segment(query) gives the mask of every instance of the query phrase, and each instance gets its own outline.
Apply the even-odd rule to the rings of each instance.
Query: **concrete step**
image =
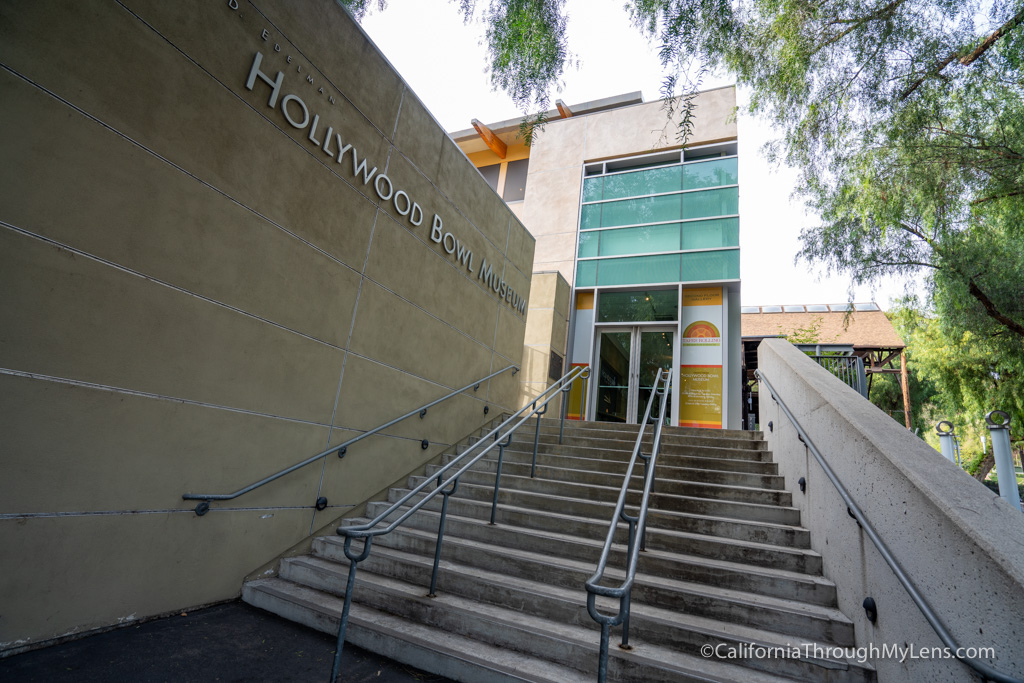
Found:
[[[853,644],[853,625],[837,609],[727,589],[710,587],[646,573],[643,566],[651,561],[644,557],[633,587],[632,601],[661,607],[726,622],[771,629],[779,633],[844,645]],[[564,587],[580,589],[595,569],[596,563],[541,553],[510,549],[446,534],[442,552],[443,560]],[[373,545],[425,556],[432,560],[436,545],[436,534],[403,526],[390,533],[376,538]],[[342,551],[344,541],[339,537],[325,537],[314,540],[314,554],[334,561],[347,562]],[[608,575],[621,581],[622,574],[610,571]]]
[[[492,450],[464,474],[450,499],[436,597],[427,597],[443,498],[433,498],[391,533],[374,538],[371,554],[358,568],[348,641],[434,673],[466,681],[581,681],[595,678],[600,630],[587,612],[584,583],[595,571],[639,426],[567,421],[562,444],[558,444],[559,420],[541,419],[536,477],[529,477],[534,434],[533,421],[521,427],[506,450],[495,525],[489,524],[498,453],[493,437],[479,443],[501,420],[497,417],[408,482],[409,487],[437,480],[433,475],[468,448]],[[835,585],[821,576],[822,565],[759,432],[665,428],[648,518],[647,547],[640,555],[631,601],[630,651],[614,646],[621,629],[614,628],[607,675],[614,681],[874,681],[873,669],[844,659],[820,659],[822,649],[854,645],[853,623],[837,609]],[[311,554],[282,560],[278,577],[246,583],[243,599],[324,631],[335,631],[349,569],[341,535],[314,539]],[[603,585],[618,585],[625,577],[627,525],[617,526]],[[626,511],[635,514],[642,482],[642,462],[630,480]],[[618,602],[599,597],[598,608],[608,615],[618,610]],[[784,656],[755,656],[752,648],[784,648]],[[386,514],[390,502],[367,504],[368,516]],[[395,519],[428,494],[421,492],[390,515]],[[699,656],[708,644],[723,651],[723,659]],[[389,502],[403,499],[409,488],[390,489]],[[641,439],[642,447],[650,448],[650,429]]]
[[[421,623],[431,627],[426,634],[443,634],[446,643],[458,643],[466,655],[485,665],[456,678],[464,681],[521,680],[553,681],[560,674],[565,681],[593,680],[596,675],[598,634],[596,630],[532,617],[519,612],[443,594],[433,599],[423,597],[421,588],[403,582],[361,573],[357,575],[358,597],[369,604],[355,603],[350,614],[350,625],[358,606],[360,615],[386,619],[390,627],[418,627]],[[622,681],[695,682],[742,680],[757,683],[778,683],[786,679],[723,662],[709,660],[638,642],[630,652],[610,647],[608,666],[608,680]],[[293,612],[323,605],[319,611],[328,625],[339,616],[343,599],[328,592],[286,582],[268,585],[272,578],[249,590],[253,598],[273,607],[287,607]],[[398,616],[372,606],[372,602],[393,607],[402,613]],[[492,660],[499,660],[492,675],[485,666]],[[428,671],[432,667],[416,665]]]
[[[661,540],[662,531],[718,536],[743,541],[800,548],[810,548],[810,538],[807,530],[795,525],[772,524],[761,522],[648,510],[648,546],[669,549],[667,541]],[[591,538],[595,528],[601,530],[596,537],[603,538],[612,515],[615,504],[581,501],[589,504],[579,506],[579,516],[554,512],[539,513],[535,510],[510,505],[498,504],[496,511],[496,523],[548,531],[568,530]],[[453,514],[476,519],[490,520],[491,501],[481,501],[453,496],[449,502],[449,511]],[[367,515],[374,516],[383,511],[390,503],[398,501],[409,490],[397,488],[389,502],[371,503]],[[437,511],[441,510],[441,499],[437,497],[428,502],[424,509]],[[420,494],[411,500],[417,503],[425,494]]]
[[[729,438],[712,435],[679,435],[663,430],[661,442],[663,446],[711,447],[744,450],[767,450],[767,442],[759,439]],[[636,441],[637,432],[627,433],[605,433],[588,430],[566,431],[563,436],[564,442],[572,442],[577,445],[595,446],[632,450]],[[513,437],[515,441],[527,441],[532,445],[536,432],[535,423],[532,421],[521,426]],[[541,443],[558,443],[558,427],[546,427],[542,425],[538,438]],[[641,442],[648,445],[653,443],[653,429],[648,427]]]
[[[737,520],[760,521],[779,524],[799,524],[799,510],[793,507],[679,496],[672,497],[653,495],[649,514],[651,518],[670,519],[673,514],[688,514],[712,516]],[[534,509],[547,512],[565,512],[569,514],[585,514],[585,510],[593,510],[595,505],[614,504],[616,498],[607,497],[601,500],[563,496],[552,496],[525,490],[511,489],[503,485],[499,493],[499,503]],[[490,502],[493,497],[493,483],[489,486],[460,481],[457,497]],[[639,500],[634,495],[627,498],[627,504],[635,507]],[[389,493],[389,499],[392,503],[398,498]],[[408,489],[395,489],[395,491],[408,491]]]
[[[784,478],[778,475],[760,474],[699,468],[663,467],[659,460],[657,467],[657,481],[668,483],[679,481],[709,483],[779,490],[784,490]],[[543,464],[538,462],[536,476],[548,479],[613,486],[620,486],[629,462],[607,463],[620,471],[616,472],[564,467],[562,461],[556,464],[549,462],[555,458],[550,458]],[[520,453],[512,454],[507,451],[503,464],[503,473],[530,476],[532,453]],[[496,472],[498,454],[488,453],[475,469],[479,471]],[[634,488],[641,489],[645,470],[643,461],[639,458],[633,472]],[[446,464],[457,456],[447,456],[443,459]],[[658,485],[659,490],[671,492],[671,487],[664,488]]]
[[[668,482],[656,481],[651,497],[651,506],[666,509],[677,509],[673,505],[678,497],[687,497],[760,504],[761,505],[791,505],[791,496],[790,492],[748,487],[689,482]],[[603,500],[617,500],[620,486],[604,486],[514,475],[502,473],[501,489],[525,490],[546,495]],[[460,482],[482,485],[493,485],[495,477],[491,473],[469,470],[460,477]],[[639,490],[631,490],[627,496],[627,504],[638,504],[640,494]],[[408,486],[415,489],[426,477],[411,477]]]
[[[678,456],[691,457],[702,457],[767,462],[771,460],[771,452],[762,450],[676,445],[666,445],[661,448],[659,459]],[[566,439],[564,445],[553,442],[542,442],[538,444],[538,453],[608,459],[618,461],[627,461],[632,451],[632,445],[628,448],[609,448],[610,444],[606,442],[601,445],[580,445],[575,441]],[[510,447],[513,450],[533,452],[533,439],[526,440],[514,438]],[[468,443],[475,444],[482,439],[473,436]],[[461,450],[465,450],[468,446],[460,445]],[[498,453],[496,448],[491,451]]]
[[[663,431],[664,435],[715,437],[741,439],[763,440],[763,433],[759,431],[716,429],[664,426]],[[631,434],[635,437],[640,425],[628,425],[620,423],[571,420],[566,419],[565,424],[566,430],[574,429],[594,434],[605,432]],[[541,421],[542,429],[549,427],[557,431],[560,419],[552,417],[543,417]],[[536,420],[531,418],[528,424],[532,426]]]
[[[420,669],[458,681],[494,681],[499,683],[533,681],[540,683],[591,683],[592,677],[574,669],[451,633],[441,632],[427,624],[416,623],[355,602],[350,609],[345,644],[352,644]],[[251,581],[243,586],[242,597],[245,602],[322,632],[336,634],[343,606],[343,598],[286,580],[274,578]],[[324,678],[328,678],[329,671],[325,671]]]
[[[670,470],[664,475],[668,478],[677,478],[670,471],[675,468],[692,469],[692,468],[769,475],[778,475],[778,466],[775,462],[748,460],[713,458],[694,456],[669,456],[661,454],[658,461],[659,471],[663,468]],[[628,459],[628,455],[619,460],[614,460],[538,452],[537,463],[573,469],[624,474]],[[526,449],[505,448],[505,461],[532,462],[532,446]],[[498,450],[492,450],[484,457],[497,460]],[[445,463],[458,456],[454,454],[445,454]],[[460,454],[466,450],[469,446],[459,449]]]
[[[647,550],[641,553],[640,570],[653,575],[802,601],[830,607],[835,605],[835,587],[816,572],[803,571],[808,566],[820,568],[820,557],[811,550],[800,551],[755,544],[731,543],[719,538],[648,529]],[[506,549],[522,549],[590,562],[596,567],[608,526],[591,520],[565,520],[565,527],[554,532],[500,524],[492,527],[486,520],[457,516],[450,504],[445,535],[498,545]],[[435,511],[421,509],[405,522],[409,528],[436,533],[440,515]],[[623,524],[611,553],[612,562],[624,565],[628,534]],[[400,508],[392,517],[404,513],[407,508]]]
[[[586,611],[586,593],[579,588],[568,589],[466,566],[445,562],[438,579],[438,593],[498,606],[515,604],[515,611],[555,622],[596,630],[596,625]],[[634,603],[631,609],[630,640],[671,647],[691,655],[699,655],[701,646],[706,644],[739,651],[741,647],[803,647],[825,649],[831,644],[782,637],[772,632],[679,614],[655,607]],[[372,574],[400,581],[424,592],[430,581],[432,566],[430,558],[379,547],[360,567],[357,577],[357,590],[362,591],[367,583],[381,583]],[[830,680],[865,681],[865,669],[843,660],[814,661],[806,656],[784,660],[783,666],[766,658],[747,658],[737,662],[752,669],[786,675],[800,680],[817,681],[830,674]],[[344,590],[348,567],[317,558],[301,557],[282,562],[281,576],[306,586],[337,594]],[[386,588],[377,592],[380,609],[391,611],[403,608],[387,605]],[[607,613],[615,613],[617,604],[611,601],[598,604]],[[354,599],[362,602],[365,598],[359,593],[354,593]]]

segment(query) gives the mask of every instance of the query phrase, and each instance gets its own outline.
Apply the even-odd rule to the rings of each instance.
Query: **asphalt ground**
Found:
[[[236,601],[180,615],[152,620],[1,659],[0,680],[6,683],[112,683],[182,683],[280,681],[328,682],[333,661],[335,638]],[[347,644],[343,650],[340,680],[346,683],[442,683],[450,680],[429,674]]]

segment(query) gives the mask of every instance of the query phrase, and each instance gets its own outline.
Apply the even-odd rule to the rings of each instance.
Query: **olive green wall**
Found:
[[[525,322],[515,300],[529,296],[534,241],[352,20],[333,0],[153,0],[18,2],[0,2],[0,440],[0,650],[9,652],[52,638],[236,596],[244,576],[402,477],[505,408],[515,408],[520,382],[510,372],[352,448],[344,459],[330,457],[198,518],[183,492],[229,492],[522,359]],[[391,180],[375,187],[354,170],[353,153]],[[495,273],[494,288],[478,276],[484,258]],[[246,87],[257,53],[263,56],[251,88]],[[319,494],[330,506],[319,514],[311,507]],[[284,75],[273,107],[270,98],[278,72]],[[325,144],[326,127],[341,137]],[[443,226],[430,239],[436,213]]]

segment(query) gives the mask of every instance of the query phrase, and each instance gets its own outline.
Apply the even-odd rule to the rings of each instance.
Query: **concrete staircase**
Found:
[[[558,421],[543,420],[535,479],[529,478],[534,422],[527,423],[506,450],[496,527],[488,524],[497,452],[462,477],[456,494],[451,497],[436,598],[427,598],[440,508],[440,495],[392,534],[376,538],[371,556],[359,566],[346,641],[455,680],[595,681],[600,630],[587,612],[584,583],[594,572],[638,427],[567,421],[564,444],[558,445]],[[835,586],[821,576],[821,557],[810,549],[809,536],[758,433],[666,428],[649,516],[646,551],[642,552],[632,600],[631,651],[618,648],[619,628],[612,629],[609,681],[874,681],[873,669],[822,650],[854,646],[853,623],[836,608]],[[311,555],[282,560],[278,577],[246,583],[242,592],[245,601],[323,631],[336,632],[348,568],[340,536],[316,538]],[[616,583],[624,576],[625,537],[624,526],[609,563],[609,574]],[[820,647],[786,657],[751,656],[751,647]],[[634,476],[628,505],[638,503],[641,477]],[[718,646],[723,658],[701,657],[701,647]],[[389,504],[372,503],[366,514],[377,515]],[[389,500],[396,501],[410,489],[393,489]],[[615,613],[614,604],[599,602],[606,613]],[[424,480],[412,476],[410,488]]]

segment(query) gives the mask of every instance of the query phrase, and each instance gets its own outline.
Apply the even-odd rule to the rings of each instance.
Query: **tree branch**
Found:
[[[976,284],[973,278],[969,278],[969,291],[972,296],[980,302],[989,316],[1020,337],[1024,337],[1024,326],[999,312],[995,306],[985,294]]]
[[[1024,189],[1012,192],[994,195],[972,201],[970,205],[975,206],[990,201],[1015,196],[1024,195]]]
[[[942,70],[954,60],[959,58],[960,64],[966,66],[974,62],[998,40],[1021,24],[1024,19],[1024,8],[1012,18],[987,38],[973,51],[965,55],[958,52],[951,53],[946,59],[936,63],[932,70],[924,73],[899,95],[899,100],[904,100],[911,94],[930,76],[939,76]]]
[[[902,266],[914,266],[938,269],[939,267],[933,264],[925,262],[912,261],[908,260],[908,261],[887,262],[881,261],[875,261],[864,267],[867,269],[877,269],[881,267]]]
[[[901,101],[906,99],[911,94],[931,75],[936,76],[960,54],[954,52],[941,62],[937,62],[931,70],[924,73],[898,96]]]
[[[987,38],[973,51],[960,59],[960,63],[965,66],[969,65],[977,59],[993,45],[998,40],[1021,24],[1024,19],[1024,7],[1017,14]]]

